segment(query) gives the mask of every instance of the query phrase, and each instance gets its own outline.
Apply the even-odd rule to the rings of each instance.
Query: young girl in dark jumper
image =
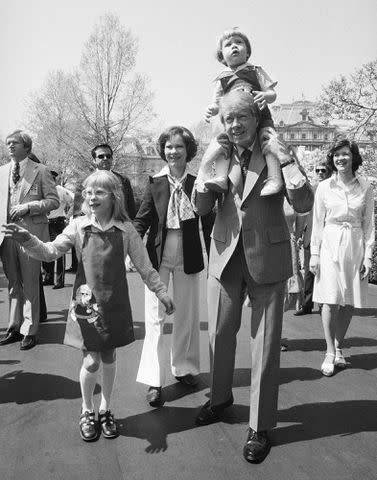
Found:
[[[5,225],[5,235],[19,242],[32,257],[45,261],[55,260],[73,247],[76,247],[79,263],[67,323],[64,344],[83,350],[83,361],[80,373],[80,383],[82,395],[82,411],[80,417],[80,434],[83,440],[88,441],[97,440],[101,430],[104,438],[113,438],[118,435],[116,423],[110,409],[110,401],[116,373],[116,348],[134,342],[133,326],[126,275],[125,260],[128,254],[144,282],[157,296],[164,306],[168,315],[174,312],[174,306],[157,272],[153,269],[146,250],[140,237],[129,220],[125,211],[121,185],[116,177],[111,172],[100,170],[90,175],[85,181],[83,194],[84,198],[82,209],[85,215],[75,218],[53,242],[44,243],[24,229],[15,224]],[[102,388],[98,419],[99,427],[95,420],[93,398],[99,367],[102,362]]]

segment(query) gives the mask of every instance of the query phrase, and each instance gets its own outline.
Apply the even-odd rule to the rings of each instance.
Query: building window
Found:
[[[295,137],[294,133],[291,133],[290,135],[290,139],[294,139]]]
[[[317,140],[318,136],[315,132],[313,135],[313,139],[316,140]]]
[[[301,134],[301,139],[305,140],[306,138],[306,134],[304,133]]]
[[[324,136],[324,140],[327,141],[328,139],[328,134],[325,134]]]

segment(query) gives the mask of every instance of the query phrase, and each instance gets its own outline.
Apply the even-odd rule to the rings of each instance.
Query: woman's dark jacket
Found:
[[[142,203],[136,216],[133,223],[138,233],[143,237],[150,227],[146,247],[153,267],[158,271],[160,266],[164,249],[167,231],[166,224],[167,213],[170,196],[170,188],[168,178],[165,176],[150,177],[144,196]],[[181,222],[183,245],[184,273],[189,274],[198,273],[204,269],[202,248],[199,233],[199,218],[195,213],[195,218],[185,220]],[[214,221],[215,215],[212,211],[211,213],[201,217],[205,244],[208,256],[209,253],[210,237]],[[188,173],[183,185],[184,193],[190,198],[196,177]]]

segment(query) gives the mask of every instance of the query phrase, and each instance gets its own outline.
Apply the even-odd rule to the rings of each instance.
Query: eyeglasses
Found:
[[[111,159],[112,157],[112,155],[110,154],[100,154],[95,157],[102,160],[103,159]]]
[[[83,198],[90,197],[94,195],[95,196],[99,198],[103,198],[111,194],[111,192],[105,190],[99,189],[94,190],[88,189],[84,189],[82,193]]]
[[[327,171],[327,169],[325,168],[316,168],[315,171],[317,173],[326,173]]]

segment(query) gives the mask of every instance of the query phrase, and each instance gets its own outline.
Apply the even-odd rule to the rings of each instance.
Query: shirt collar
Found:
[[[252,153],[255,146],[255,144],[256,140],[255,139],[251,146],[247,148],[247,149],[241,146],[236,146],[237,151],[239,156],[243,155],[242,154],[245,150],[249,150]]]
[[[28,157],[26,157],[26,158],[18,162],[20,167],[20,168],[26,164],[28,159]],[[11,160],[12,168],[17,162],[12,159]]]
[[[358,182],[362,189],[365,190],[368,186],[368,182],[361,176],[357,173],[355,171],[355,176],[353,181],[354,181]],[[341,187],[338,182],[338,177],[336,171],[329,179],[331,186],[341,188]]]
[[[216,78],[216,81],[224,76],[228,76],[230,72],[231,73],[236,73],[248,66],[253,66],[251,63],[247,62],[246,62],[241,65],[240,65],[234,70],[228,66],[226,66]]]
[[[101,225],[99,224],[94,215],[90,216],[92,217],[84,216],[81,225],[82,229],[88,226],[93,226],[97,229],[101,231],[107,231],[114,227],[115,227],[125,232],[127,231],[127,228],[125,222],[113,219],[112,218],[108,224],[107,223],[106,229],[103,229]]]
[[[170,170],[168,165],[165,165],[158,173],[153,176],[153,178],[156,178],[164,176],[171,176],[170,174]],[[187,163],[185,169],[183,176],[180,178],[184,178],[187,174],[188,172],[187,167]]]

